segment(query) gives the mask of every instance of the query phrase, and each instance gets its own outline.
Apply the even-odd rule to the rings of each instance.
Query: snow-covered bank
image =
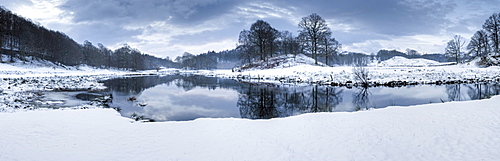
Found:
[[[426,67],[365,67],[369,72],[369,81],[374,84],[386,84],[398,81],[405,82],[408,84],[424,84],[470,82],[496,82],[500,81],[500,67],[479,68],[475,67],[454,65],[452,66]],[[240,79],[244,81],[260,81],[301,83],[316,83],[328,85],[331,84],[345,84],[351,82],[356,82],[352,72],[353,67],[324,67],[308,65],[298,65],[293,67],[235,72],[228,70],[198,71],[196,74],[211,76],[215,76],[223,78]]]
[[[56,65],[51,62],[42,60],[33,60],[29,62],[22,61],[15,58],[13,63],[0,63],[0,112],[10,112],[28,110],[33,110],[39,108],[38,105],[47,105],[51,103],[39,100],[42,96],[41,92],[59,90],[102,90],[106,88],[102,83],[98,83],[99,80],[126,74],[129,72],[115,70],[97,69],[85,65],[74,67],[69,67]]]
[[[113,110],[109,109],[37,111],[10,113],[0,113],[0,138],[0,160],[209,160],[499,160],[500,136],[500,97],[496,96],[491,99],[465,102],[442,103],[407,107],[393,107],[368,111],[348,113],[316,113],[284,118],[265,120],[250,120],[230,118],[224,119],[198,119],[193,121],[179,122],[139,123],[123,117]]]
[[[113,70],[102,69],[98,69],[83,65],[76,67],[70,67],[62,68],[64,67],[48,64],[43,64],[37,63],[33,64],[16,62],[14,63],[0,63],[0,78],[8,78],[31,77],[41,77],[64,76],[76,76],[99,75],[109,75],[122,74],[126,73],[125,71]]]
[[[369,83],[372,85],[390,85],[395,82],[398,84],[408,85],[419,84],[466,83],[486,82],[500,82],[500,67],[496,66],[485,68],[478,67],[474,61],[467,64],[451,65],[448,63],[440,63],[435,61],[424,59],[409,59],[401,57],[394,57],[388,60],[369,64],[366,68],[369,72]],[[268,62],[260,61],[256,61],[242,67],[231,70],[218,70],[210,71],[202,70],[195,73],[196,74],[225,78],[238,79],[244,81],[256,81],[271,82],[294,83],[315,83],[327,85],[344,85],[356,83],[353,73],[353,67],[347,66],[333,67],[329,67],[323,64],[315,65],[313,59],[301,54],[296,57],[283,55],[275,58],[270,58]],[[193,71],[188,72],[193,74]]]
[[[76,66],[67,66],[57,65],[48,61],[35,59],[30,61],[23,61],[16,58],[10,63],[0,63],[0,112],[11,112],[37,109],[41,106],[50,105],[50,102],[43,101],[39,98],[44,96],[40,92],[53,91],[89,91],[102,90],[106,88],[100,81],[106,79],[131,75],[148,75],[153,74],[158,75],[162,75],[175,73],[177,69],[163,69],[159,71],[154,70],[148,71],[131,72],[129,71],[109,69],[100,69],[84,65]],[[76,107],[77,108],[95,108],[91,106]],[[4,54],[2,61],[7,59]]]

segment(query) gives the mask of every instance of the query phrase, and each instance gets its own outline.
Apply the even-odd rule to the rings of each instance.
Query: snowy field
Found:
[[[122,117],[112,109],[103,109],[90,106],[53,110],[44,109],[30,110],[26,99],[33,99],[37,95],[36,91],[48,91],[56,89],[74,89],[99,90],[105,88],[98,80],[130,74],[153,74],[190,73],[232,78],[247,76],[251,78],[260,78],[264,81],[300,80],[299,82],[327,83],[332,82],[346,82],[352,80],[352,67],[323,67],[304,64],[287,64],[270,69],[235,72],[228,70],[202,71],[177,71],[172,69],[160,71],[147,71],[136,73],[97,69],[86,67],[65,67],[26,64],[0,64],[0,128],[0,160],[500,160],[500,105],[500,96],[494,96],[490,99],[462,102],[440,103],[406,107],[395,107],[357,112],[317,113],[266,120],[251,120],[234,118],[214,119],[205,118],[192,121],[141,123]],[[499,78],[500,67],[478,68],[472,65],[419,67],[395,67],[390,65],[368,67],[372,81],[417,81],[424,82],[471,79],[493,81]]]
[[[431,84],[465,82],[496,82],[500,81],[500,67],[497,66],[485,68],[480,68],[475,65],[475,61],[466,64],[441,66],[448,63],[439,63],[434,61],[422,59],[408,59],[401,57],[395,57],[379,63],[372,63],[366,68],[369,72],[369,81],[373,84],[386,84],[399,81],[408,84]],[[313,60],[303,55],[298,55],[297,62],[291,61],[292,57],[290,55],[287,60],[272,68],[268,69],[251,69],[238,71],[227,70],[203,71],[197,71],[197,74],[224,78],[239,79],[245,81],[277,82],[288,83],[316,83],[328,85],[331,84],[340,84],[357,83],[353,76],[353,67],[347,66],[336,67],[316,66],[308,65],[313,64]]]

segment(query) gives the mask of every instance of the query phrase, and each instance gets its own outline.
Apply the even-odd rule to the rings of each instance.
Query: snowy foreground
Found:
[[[35,111],[11,113],[0,113],[0,152],[0,160],[500,160],[500,106],[500,97],[496,96],[488,100],[444,103],[406,107],[397,107],[350,113],[323,113],[305,114],[292,117],[267,120],[249,120],[232,118],[222,119],[198,119],[193,121],[173,122],[139,123],[120,116],[117,112],[111,109]]]

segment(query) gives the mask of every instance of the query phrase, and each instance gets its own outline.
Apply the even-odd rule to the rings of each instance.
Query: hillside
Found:
[[[320,62],[316,65],[314,59],[303,54],[299,54],[295,56],[293,55],[282,55],[274,57],[268,58],[268,60],[267,61],[261,60],[256,60],[250,63],[234,69],[232,70],[239,71],[260,70],[264,69],[268,69],[287,68],[292,67],[300,65],[307,65],[318,66],[326,67],[328,66]]]
[[[497,66],[500,65],[500,56],[497,56],[489,55],[485,57],[476,57],[471,60],[470,63],[481,67]]]
[[[376,66],[383,67],[420,67],[437,66],[451,64],[449,63],[442,63],[432,60],[424,59],[422,58],[410,59],[400,56],[394,56],[394,57],[376,64]]]
[[[159,58],[145,54],[136,49],[134,49],[127,45],[113,51],[100,44],[94,45],[88,41],[85,41],[84,44],[79,44],[63,32],[51,30],[44,27],[37,23],[17,15],[4,7],[0,7],[0,55],[7,55],[10,57],[17,57],[20,59],[26,59],[23,57],[29,57],[38,58],[50,61],[56,64],[62,64],[72,66],[85,64],[96,67],[110,67],[126,69],[154,69],[160,67],[178,67],[178,64],[166,59]]]

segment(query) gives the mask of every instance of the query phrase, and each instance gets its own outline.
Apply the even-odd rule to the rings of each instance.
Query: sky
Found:
[[[280,31],[287,30],[298,36],[298,24],[301,18],[316,13],[326,20],[328,27],[332,28],[333,35],[343,46],[342,50],[351,52],[374,53],[382,49],[405,51],[407,48],[416,50],[421,53],[443,53],[447,42],[452,39],[454,35],[461,35],[468,42],[471,36],[480,29],[485,20],[494,13],[499,13],[500,0],[314,0],[175,0],[1,0],[1,5],[23,17],[31,19],[50,29],[63,32],[78,42],[83,43],[86,39],[96,45],[100,43],[111,49],[115,49],[127,44],[145,53],[164,58],[168,56],[172,59],[186,52],[198,54],[210,51],[218,51],[234,49],[237,45],[239,32],[250,28],[251,24],[259,20],[263,20],[267,22],[273,27]]]

